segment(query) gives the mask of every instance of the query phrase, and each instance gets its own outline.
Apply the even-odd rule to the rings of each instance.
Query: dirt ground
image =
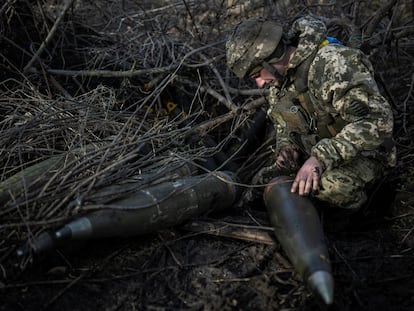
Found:
[[[305,287],[284,255],[277,242],[272,245],[186,231],[179,227],[154,234],[131,239],[112,239],[93,241],[54,253],[40,261],[22,277],[19,283],[7,286],[1,290],[1,310],[223,310],[328,310]],[[393,211],[398,213],[392,214],[388,205],[366,217],[358,216],[350,227],[339,230],[326,229],[326,236],[331,257],[335,284],[335,300],[329,310],[412,310],[414,303],[414,264],[413,239],[404,228],[403,221],[413,210],[401,205],[406,199],[400,193],[392,203],[400,206]],[[266,213],[261,206],[244,210],[231,210],[210,215],[209,220],[217,219],[232,224],[269,226]],[[386,196],[392,195],[392,189],[388,189]]]
[[[37,258],[22,271],[16,268],[11,276],[9,271],[1,271],[0,275],[9,274],[9,280],[0,281],[0,311],[84,311],[99,310],[112,311],[153,310],[259,310],[408,311],[414,310],[414,173],[412,161],[414,122],[412,117],[414,74],[403,72],[407,68],[412,69],[412,42],[403,40],[405,28],[412,29],[412,18],[397,27],[391,27],[391,21],[400,21],[396,3],[410,5],[409,1],[371,1],[372,13],[360,0],[347,3],[315,1],[260,1],[211,1],[210,7],[203,1],[75,1],[60,25],[65,30],[54,35],[47,51],[41,54],[44,67],[40,71],[22,73],[32,54],[27,52],[39,47],[62,11],[62,5],[54,1],[26,1],[30,10],[9,0],[0,6],[5,41],[1,56],[1,78],[9,83],[1,83],[1,91],[11,97],[6,100],[19,100],[20,93],[9,86],[21,83],[24,95],[35,94],[29,99],[36,104],[61,95],[69,102],[86,101],[96,95],[97,107],[107,113],[112,109],[117,117],[129,110],[146,95],[155,102],[164,98],[166,92],[185,82],[185,92],[195,86],[183,79],[162,84],[156,75],[127,79],[90,77],[80,78],[79,72],[66,76],[51,69],[62,68],[69,70],[129,70],[142,65],[144,69],[164,68],[171,63],[168,57],[180,57],[187,52],[189,66],[174,73],[180,77],[197,79],[207,72],[211,78],[196,84],[197,96],[207,103],[213,102],[221,109],[210,109],[208,116],[220,116],[222,106],[219,100],[198,94],[198,87],[222,90],[216,76],[206,69],[189,76],[200,64],[209,65],[206,56],[195,57],[197,49],[190,49],[174,36],[185,34],[191,43],[210,43],[222,38],[226,26],[246,17],[252,12],[266,16],[266,8],[286,10],[287,18],[306,12],[344,17],[335,10],[347,10],[346,17],[356,16],[359,7],[361,28],[369,30],[368,24],[378,16],[382,18],[379,35],[372,35],[370,52],[377,68],[380,85],[396,112],[396,135],[400,158],[397,167],[372,194],[366,206],[343,227],[323,221],[335,283],[334,304],[328,308],[312,294],[295,271],[275,238],[261,197],[246,205],[204,215],[185,223],[143,236],[85,241],[63,247]],[[4,147],[10,152],[23,146],[21,152],[30,161],[53,154],[47,148],[65,151],[51,129],[46,144],[31,145],[36,139],[16,133],[20,140]],[[269,238],[264,241],[256,241],[206,230],[189,230],[188,224],[197,220],[226,227],[257,229]],[[62,141],[83,145],[89,133],[95,138],[106,133],[95,119],[89,132],[80,124],[86,117],[80,113],[72,123],[60,124],[62,133],[70,128],[85,130],[84,137],[72,136]],[[0,269],[4,258],[13,257],[6,247],[22,244],[6,229],[14,226],[15,218],[7,219],[5,209],[0,215],[6,219],[0,223]],[[224,75],[225,65],[213,58],[222,51],[222,46],[202,51],[217,62],[217,70]],[[162,91],[152,93],[143,88],[154,81],[162,86]],[[67,199],[66,193],[59,193],[58,198],[42,201],[45,205]],[[27,238],[26,223],[16,226],[19,236]],[[243,81],[225,80],[234,87],[247,88]],[[130,173],[115,166],[110,177]],[[176,9],[186,17],[165,14]],[[16,119],[28,116],[16,108]],[[112,107],[108,108],[113,98],[122,109]],[[0,112],[8,110],[4,99]],[[162,58],[156,53],[158,48],[165,53]],[[29,126],[30,122],[22,121],[15,124]],[[1,142],[8,142],[1,134]],[[73,189],[68,186],[64,190],[69,192]],[[24,82],[30,80],[30,89]],[[33,42],[27,45],[28,36]],[[219,130],[217,137],[224,137]],[[137,55],[143,58],[135,62]]]

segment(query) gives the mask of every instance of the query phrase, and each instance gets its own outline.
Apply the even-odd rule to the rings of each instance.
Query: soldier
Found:
[[[393,123],[393,115],[390,105],[380,93],[373,76],[373,68],[367,57],[362,51],[345,46],[338,41],[327,36],[327,28],[321,20],[306,15],[294,21],[288,32],[283,32],[283,26],[274,21],[257,18],[249,19],[237,25],[226,44],[227,64],[237,77],[253,77],[258,87],[269,89],[268,101],[269,105],[268,114],[274,125],[276,134],[276,147],[273,168],[279,172],[286,171],[294,175],[290,191],[304,197],[309,196],[347,213],[357,211],[367,200],[367,188],[381,178],[386,170],[396,165],[396,150],[392,139]]]

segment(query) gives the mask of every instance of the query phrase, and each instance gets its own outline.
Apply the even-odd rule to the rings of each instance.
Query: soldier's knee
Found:
[[[357,210],[367,201],[367,197],[366,193],[361,191],[361,192],[349,194],[345,193],[337,194],[338,193],[332,194],[325,193],[325,195],[318,194],[318,195],[314,196],[319,200],[326,202],[326,203],[335,207],[339,207],[344,209]]]
[[[338,175],[334,176],[328,176],[322,179],[322,187],[318,194],[314,196],[320,200],[328,203],[328,204],[343,208],[352,210],[356,210],[360,208],[366,201],[367,197],[364,184],[361,180],[344,175]]]

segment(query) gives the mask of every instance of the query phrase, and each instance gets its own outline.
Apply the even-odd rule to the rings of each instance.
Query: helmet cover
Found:
[[[274,21],[269,20],[265,20],[261,18],[251,18],[237,25],[226,44],[226,51],[227,65],[239,78],[243,78],[248,73],[255,67],[259,65],[269,57],[275,51],[278,46],[283,34],[283,29],[281,25]]]

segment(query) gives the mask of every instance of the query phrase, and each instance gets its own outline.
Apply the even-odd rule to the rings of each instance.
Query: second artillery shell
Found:
[[[274,178],[267,186],[264,193],[264,200],[270,219],[275,231],[276,236],[293,265],[295,269],[316,294],[320,296],[327,305],[333,303],[333,292],[334,288],[329,257],[324,235],[318,214],[310,199],[291,192],[292,178],[285,176]]]

